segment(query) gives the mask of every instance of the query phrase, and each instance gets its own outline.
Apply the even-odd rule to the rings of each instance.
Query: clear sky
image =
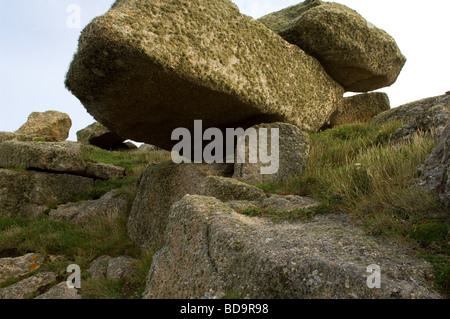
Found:
[[[34,111],[58,110],[69,114],[74,122],[69,140],[76,140],[76,132],[94,121],[77,99],[64,88],[64,79],[73,55],[77,47],[77,41],[82,28],[96,16],[101,15],[109,9],[114,0],[21,0],[13,1],[1,0],[0,5],[0,131],[15,131],[26,121],[29,114]],[[425,1],[421,0],[335,0],[359,12],[365,18],[394,37],[408,61],[396,83],[392,87],[379,90],[389,94],[393,107],[422,98],[443,94],[450,89],[450,43],[448,39],[450,28],[450,0]],[[300,2],[300,0],[234,0],[242,12],[255,18]],[[71,4],[77,4],[81,10],[81,28],[69,28],[66,22],[73,12],[67,12]]]

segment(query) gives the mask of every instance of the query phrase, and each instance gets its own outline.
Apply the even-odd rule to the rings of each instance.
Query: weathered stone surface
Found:
[[[343,102],[336,112],[332,116],[326,127],[331,128],[345,124],[370,122],[374,117],[390,109],[390,102],[387,94],[379,92],[375,92],[373,93],[361,94],[345,98]]]
[[[98,279],[106,277],[108,266],[109,260],[113,257],[109,256],[105,255],[106,256],[101,256],[92,262],[88,270],[88,271],[91,275],[92,278],[97,279]]]
[[[19,277],[26,274],[39,268],[45,258],[39,254],[30,253],[23,256],[14,258],[0,258],[0,284],[9,279],[15,277]]]
[[[82,296],[77,292],[79,291],[75,288],[68,288],[67,283],[68,282],[61,282],[61,283],[55,286],[48,291],[42,294],[35,298],[33,299],[52,300],[73,300],[82,299]]]
[[[59,143],[45,143],[31,142],[7,141],[0,144],[0,168],[18,168],[35,169],[48,171],[83,175],[85,172],[87,164],[81,154],[80,145],[76,143],[67,142]]]
[[[86,176],[107,180],[108,179],[120,179],[124,177],[126,173],[126,170],[122,167],[116,166],[111,164],[99,163],[88,163],[86,169]]]
[[[440,136],[445,128],[450,122],[450,94],[439,96],[424,99],[406,104],[382,113],[373,119],[372,124],[382,124],[391,121],[398,121],[402,122],[406,125],[399,129],[392,135],[391,139],[394,141],[398,141],[404,139],[409,139],[420,130],[423,131],[429,131],[433,129],[436,137]]]
[[[320,202],[316,200],[307,197],[294,195],[287,195],[283,196],[277,195],[273,195],[268,198],[260,202],[259,207],[263,209],[267,209],[274,210],[280,212],[292,212],[297,210],[306,209],[312,208],[320,205]]]
[[[71,201],[77,196],[81,194],[94,185],[94,180],[90,178],[79,176],[63,174],[56,174],[0,169],[0,216],[5,217],[35,217],[44,213],[48,208],[56,203],[63,203]]]
[[[18,130],[15,132],[26,136],[39,137],[43,138],[47,141],[54,142],[59,142],[64,141],[68,138],[72,122],[70,118],[67,114],[55,111],[48,111],[43,113],[39,112],[35,112],[30,115],[27,122]]]
[[[156,166],[150,166],[143,174],[140,179],[138,187],[138,193],[134,202],[127,226],[129,236],[136,245],[151,249],[158,249],[164,244],[164,234],[167,224],[169,211],[173,204],[183,198],[187,194],[203,194],[205,191],[205,178],[208,176],[229,176],[232,172],[232,165],[220,164],[182,164],[178,165],[170,164],[164,164]]]
[[[166,245],[155,255],[147,280],[145,298],[202,298],[214,296],[220,298],[230,291],[238,292],[250,298],[308,299],[317,298],[440,298],[423,276],[433,270],[422,260],[412,257],[404,249],[365,234],[363,230],[349,223],[344,215],[321,216],[308,223],[274,223],[263,219],[246,217],[236,213],[223,203],[213,198],[188,195],[173,206],[168,224]],[[368,289],[367,284],[367,267],[371,264],[378,264],[382,270],[382,289]]]
[[[240,13],[237,7],[229,0],[208,0],[147,2],[118,0],[106,14],[93,20],[84,30],[79,41],[79,47],[67,75],[66,86],[98,121],[122,136],[135,141],[148,143],[169,150],[177,143],[171,140],[171,133],[177,128],[183,127],[193,131],[194,120],[202,119],[204,128],[248,127],[261,123],[281,121],[295,124],[305,131],[316,131],[322,126],[335,109],[344,91],[342,87],[332,80],[317,60],[304,53],[300,48],[290,45],[259,22]]]
[[[52,284],[56,281],[56,273],[40,273],[33,276],[29,278],[23,280],[11,286],[4,288],[0,289],[0,299],[24,299],[28,297],[42,289]]]
[[[110,131],[100,123],[96,122],[77,132],[77,138],[78,142],[85,144],[98,146],[103,149],[111,149],[121,144],[126,140],[122,137]]]
[[[268,15],[258,20],[276,32],[289,42],[298,46],[306,52],[319,60],[330,75],[348,91],[357,92],[366,92],[392,85],[396,80],[406,61],[393,38],[383,30],[377,28],[362,17],[355,11],[343,5],[335,3],[327,3],[317,0],[309,0],[299,4]]]
[[[419,180],[419,184],[426,189],[438,193],[443,202],[450,206],[450,123],[443,133],[437,146],[419,169],[422,175]]]
[[[246,145],[246,151],[247,157],[244,163],[239,163],[236,158],[235,163],[234,178],[246,183],[254,185],[266,183],[281,183],[293,178],[301,174],[309,158],[310,144],[309,135],[299,130],[296,126],[284,123],[274,123],[270,124],[263,124],[254,126],[258,133],[258,141],[260,129],[267,129],[267,140],[268,144],[267,149],[269,154],[272,146],[271,141],[271,129],[279,128],[279,150],[270,155],[279,158],[279,164],[278,171],[274,174],[262,174],[261,167],[268,167],[275,163],[264,164],[260,161],[251,164],[249,156],[250,152],[257,155],[261,148],[259,147],[251,148],[248,142]]]
[[[265,193],[260,189],[248,184],[243,183],[231,178],[220,177],[216,176],[208,176],[205,181],[205,190],[204,195],[214,197],[223,201],[227,201],[244,200],[253,201],[265,199],[266,197]]]
[[[112,191],[97,200],[84,201],[76,203],[72,203],[61,205],[56,209],[50,210],[49,215],[50,219],[55,220],[60,220],[69,221],[72,223],[79,225],[86,225],[101,218],[113,219],[125,214],[127,210],[127,202],[124,198],[117,197],[117,191]]]
[[[127,256],[119,256],[121,257],[113,258],[109,259],[108,264],[106,278],[113,280],[117,280],[129,277],[132,273],[137,260]]]
[[[158,147],[153,145],[147,144],[142,144],[139,148],[140,151],[143,152],[147,152],[158,151],[163,150]]]

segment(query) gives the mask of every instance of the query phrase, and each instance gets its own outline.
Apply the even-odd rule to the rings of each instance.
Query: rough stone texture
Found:
[[[6,141],[14,140],[25,141],[32,141],[33,139],[34,138],[25,135],[9,132],[0,132],[0,144]]]
[[[53,172],[58,172],[83,175],[86,169],[86,163],[81,153],[81,147],[79,144],[70,142],[56,143],[22,142],[18,141],[7,141],[0,144],[0,168],[22,168],[43,170]]]
[[[43,294],[42,294],[35,298],[33,299],[52,300],[73,300],[82,299],[82,296],[77,292],[79,291],[75,288],[68,288],[67,286],[67,282],[61,282],[61,283],[55,286],[48,291]]]
[[[105,180],[112,179],[120,179],[124,177],[125,177],[126,171],[123,167],[119,167],[111,164],[99,163],[88,163],[86,169],[86,175],[88,176],[97,178]]]
[[[92,278],[97,279],[103,278],[106,277],[108,266],[109,261],[112,257],[106,255],[98,258],[92,262],[88,270],[88,271],[91,275]]]
[[[110,131],[100,123],[96,122],[77,132],[77,139],[79,143],[98,146],[103,149],[110,149],[116,147],[124,142],[126,139]]]
[[[361,94],[345,98],[338,110],[333,114],[326,128],[332,128],[343,124],[360,123],[370,122],[373,118],[381,113],[390,110],[390,102],[387,94],[379,92],[371,93]]]
[[[267,139],[267,149],[269,154],[271,151],[271,129],[279,128],[279,151],[277,155],[272,154],[279,157],[279,169],[277,173],[264,175],[260,172],[262,167],[269,167],[271,164],[263,164],[260,160],[256,163],[250,163],[249,152],[256,154],[262,148],[250,148],[249,143],[246,143],[246,158],[245,163],[238,163],[237,157],[235,160],[234,178],[246,183],[254,185],[266,183],[281,183],[293,178],[301,174],[309,158],[310,144],[309,135],[299,130],[296,126],[284,123],[275,123],[271,124],[263,124],[254,126],[258,133],[258,141],[259,139],[259,129],[268,129]],[[262,144],[266,144],[263,140]]]
[[[113,258],[109,259],[108,264],[107,270],[106,277],[111,280],[117,280],[129,277],[132,273],[137,260],[127,256],[119,256],[121,257]]]
[[[94,180],[90,178],[79,176],[63,174],[56,174],[0,169],[0,216],[5,217],[35,217],[43,214],[48,208],[56,203],[64,203],[73,200],[76,196],[81,194],[94,185]]]
[[[117,197],[117,191],[112,191],[97,200],[84,201],[76,203],[72,203],[61,205],[56,209],[51,210],[49,214],[50,219],[55,220],[60,220],[69,221],[77,225],[86,225],[101,218],[113,219],[126,214],[127,208],[127,202],[124,198]]]
[[[27,122],[18,130],[17,129],[16,133],[35,137],[39,137],[43,138],[47,141],[54,142],[58,142],[65,141],[69,136],[70,129],[72,125],[72,122],[70,118],[67,114],[55,111],[48,111],[43,113],[39,112],[35,112],[30,115]]]
[[[364,234],[363,230],[351,224],[341,215],[321,216],[308,223],[287,223],[275,224],[267,220],[239,215],[217,199],[197,196],[187,196],[173,206],[168,224],[166,246],[155,254],[147,280],[144,298],[190,298],[221,297],[231,291],[238,291],[244,296],[257,299],[274,298],[280,299],[325,298],[441,298],[424,278],[424,274],[430,274],[432,268],[423,261],[408,255],[404,249]],[[367,284],[367,267],[374,263],[381,267],[382,284],[381,289],[368,289]]]
[[[163,150],[158,147],[153,145],[147,144],[142,144],[139,148],[140,151],[143,152],[147,152],[158,151]]]
[[[294,195],[289,195],[283,196],[277,195],[273,195],[268,198],[260,202],[259,207],[263,209],[267,209],[274,210],[280,212],[290,212],[302,209],[307,209],[315,207],[320,205],[320,202],[316,200],[307,197]]]
[[[434,129],[437,137],[440,136],[447,125],[450,121],[450,94],[445,94],[445,95],[428,98],[409,103],[392,109],[382,113],[374,118],[372,122],[373,124],[378,125],[386,123],[390,121],[398,121],[402,122],[406,125],[393,134],[393,139],[407,138],[415,134],[418,130],[427,131]]]
[[[443,202],[450,206],[450,123],[443,133],[437,146],[419,169],[422,175],[419,180],[419,184],[426,189],[438,193]]]
[[[223,201],[227,201],[244,200],[253,201],[265,199],[266,197],[265,193],[260,189],[248,184],[243,183],[231,178],[220,177],[216,176],[210,176],[206,178],[205,185],[205,190],[204,195],[214,197]]]
[[[331,79],[320,63],[297,47],[289,44],[262,24],[247,16],[240,14],[236,5],[227,0],[160,1],[118,0],[106,14],[93,20],[83,31],[79,41],[79,47],[67,75],[66,86],[83,104],[91,115],[106,127],[131,140],[148,143],[170,151],[176,143],[170,139],[174,129],[183,127],[193,131],[194,120],[202,119],[204,128],[216,127],[221,129],[233,127],[249,127],[256,124],[280,121],[296,124],[304,131],[316,131],[323,125],[335,109],[344,92],[343,88]]]
[[[161,164],[163,165],[151,166],[143,173],[140,179],[138,187],[138,193],[134,202],[127,226],[129,236],[136,245],[150,249],[158,249],[164,244],[164,234],[167,224],[169,211],[173,204],[183,198],[187,194],[203,194],[205,191],[205,178],[208,176],[229,176],[232,171],[230,171],[230,165],[222,164],[182,164],[178,165],[170,164]]]
[[[52,284],[56,281],[56,273],[40,273],[28,278],[23,280],[11,286],[4,288],[0,289],[0,299],[24,299]]]
[[[15,277],[19,277],[26,274],[39,268],[45,258],[39,254],[30,253],[23,256],[14,258],[0,258],[0,284],[9,279]]]
[[[357,92],[366,92],[392,85],[396,80],[406,61],[393,38],[383,30],[377,28],[362,17],[355,11],[343,5],[335,3],[326,3],[316,0],[310,0],[268,15],[258,20],[276,32],[289,42],[298,46],[306,52],[319,60],[330,75],[348,91]]]

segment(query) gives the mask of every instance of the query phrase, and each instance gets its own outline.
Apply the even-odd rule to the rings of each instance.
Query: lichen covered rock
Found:
[[[348,91],[355,92],[366,92],[392,85],[396,80],[406,61],[393,38],[383,30],[377,28],[353,10],[341,4],[323,2],[319,0],[307,0],[307,1],[260,18],[259,21],[276,32],[289,42],[298,46],[306,52],[319,60],[330,75]]]
[[[34,112],[29,116],[28,120],[16,133],[28,136],[44,138],[46,141],[53,142],[58,142],[65,141],[69,137],[69,133],[72,125],[72,122],[70,118],[67,114],[55,111],[48,111],[43,113],[39,112]]]

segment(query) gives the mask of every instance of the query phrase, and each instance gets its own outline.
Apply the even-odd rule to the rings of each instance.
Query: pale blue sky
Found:
[[[1,0],[0,7],[0,131],[15,131],[24,123],[31,112],[36,111],[56,110],[67,113],[72,117],[73,125],[69,140],[76,140],[76,132],[94,121],[77,99],[64,88],[64,78],[73,55],[77,47],[77,42],[81,29],[69,29],[65,23],[70,14],[66,9],[72,4],[78,4],[81,9],[82,28],[89,23],[91,19],[106,12],[115,0],[19,0],[13,1]],[[392,87],[380,90],[388,93],[393,107],[422,98],[443,94],[450,89],[448,77],[450,73],[450,44],[447,39],[450,26],[448,15],[450,11],[450,1],[446,0],[425,1],[419,0],[335,0],[356,10],[372,23],[390,33],[395,39],[408,61],[398,80]],[[234,0],[242,12],[255,18],[300,2],[300,0]]]

